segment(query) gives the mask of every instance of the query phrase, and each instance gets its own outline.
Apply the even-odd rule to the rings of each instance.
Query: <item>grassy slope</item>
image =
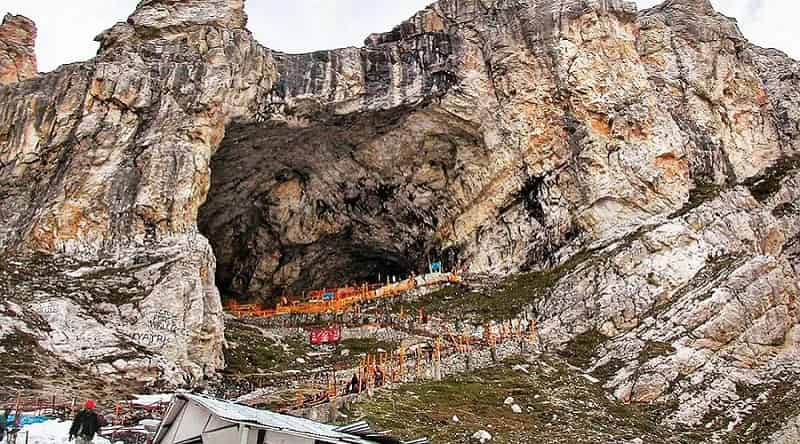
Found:
[[[512,370],[513,365],[522,362],[506,362],[496,367],[436,382],[404,385],[393,391],[379,393],[372,401],[355,405],[348,414],[349,418],[364,417],[378,428],[389,429],[406,438],[427,436],[435,443],[469,443],[473,433],[481,429],[489,431],[494,437],[493,443],[608,443],[641,438],[647,443],[680,442],[656,424],[656,411],[640,406],[626,406],[609,399],[600,385],[591,382],[571,369],[560,359],[542,356],[529,363],[528,374]],[[515,414],[503,401],[510,396],[524,409],[522,414]],[[453,416],[458,416],[459,422],[453,422]]]

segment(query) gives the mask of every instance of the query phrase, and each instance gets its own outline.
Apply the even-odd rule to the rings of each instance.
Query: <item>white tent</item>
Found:
[[[328,425],[301,418],[261,410],[197,395],[180,393],[175,396],[156,434],[154,444],[349,444],[403,443],[384,435],[373,433],[365,423],[342,427]],[[424,439],[413,444],[426,442]]]

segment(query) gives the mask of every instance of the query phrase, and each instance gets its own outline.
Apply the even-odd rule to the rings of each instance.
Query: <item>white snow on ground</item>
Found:
[[[43,423],[35,424],[23,427],[17,436],[17,442],[25,442],[26,432],[28,432],[28,444],[69,444],[69,430],[71,425],[70,421],[61,422],[56,420],[52,420]],[[94,444],[110,444],[109,440],[96,436],[93,441]]]

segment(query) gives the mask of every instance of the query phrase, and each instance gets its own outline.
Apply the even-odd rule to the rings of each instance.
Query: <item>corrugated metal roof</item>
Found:
[[[423,438],[410,441],[402,441],[396,438],[390,436],[389,432],[376,432],[372,430],[369,424],[366,421],[362,420],[355,423],[339,427],[335,430],[344,433],[354,434],[374,442],[382,444],[428,444],[428,438]]]
[[[192,394],[180,394],[176,396],[196,403],[206,408],[216,416],[233,422],[246,423],[265,428],[313,438],[338,443],[361,444],[374,444],[374,441],[369,441],[357,436],[337,431],[337,427],[305,419],[252,408],[236,404]]]
[[[366,421],[362,420],[355,423],[335,428],[336,431],[344,433],[349,433],[368,432],[372,430],[369,425]]]

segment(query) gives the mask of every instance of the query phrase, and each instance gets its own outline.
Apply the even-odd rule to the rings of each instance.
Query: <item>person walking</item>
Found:
[[[350,394],[356,394],[360,392],[360,384],[361,384],[357,374],[354,374],[348,386],[347,387],[347,393]]]
[[[94,410],[96,406],[95,401],[90,399],[86,401],[83,409],[75,417],[69,432],[69,441],[75,440],[76,444],[90,444],[93,440],[95,435],[101,427],[105,426],[106,422],[103,417],[97,414]]]
[[[6,431],[6,440],[7,444],[16,444],[16,439],[18,434],[21,429],[22,425],[22,416],[20,412],[20,401],[18,396],[14,412],[13,420],[11,424],[11,428]],[[11,410],[7,410],[6,415],[10,415]],[[8,421],[6,419],[6,424]]]

